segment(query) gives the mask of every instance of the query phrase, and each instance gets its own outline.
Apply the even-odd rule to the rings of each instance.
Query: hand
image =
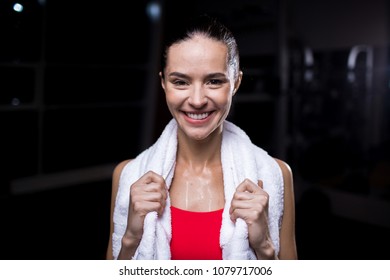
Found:
[[[168,194],[168,189],[164,180],[163,177],[157,174],[152,171],[148,171],[130,187],[130,199],[126,234],[128,238],[140,240],[142,236],[145,216],[150,212],[155,211],[161,216],[165,207]]]
[[[246,179],[238,186],[235,193],[234,193],[229,212],[231,219],[235,222],[239,218],[243,219],[248,226],[248,236],[250,245],[255,251],[258,257],[263,258],[274,258],[274,248],[270,236],[268,224],[268,207],[269,197],[268,193],[263,190],[263,183],[260,179],[257,185],[248,179]]]

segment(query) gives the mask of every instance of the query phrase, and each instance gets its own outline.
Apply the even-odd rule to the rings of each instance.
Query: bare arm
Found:
[[[113,259],[112,248],[112,235],[114,230],[113,221],[113,215],[117,193],[118,192],[119,182],[120,175],[124,167],[130,160],[125,160],[118,164],[115,168],[113,172],[112,181],[112,189],[111,200],[110,221],[110,231],[108,245],[106,254],[106,258],[107,260],[111,260]]]
[[[293,260],[298,258],[297,253],[295,233],[295,204],[293,182],[293,177],[291,168],[282,160],[276,159],[282,171],[284,183],[284,210],[281,228],[280,235],[280,246],[279,259]]]

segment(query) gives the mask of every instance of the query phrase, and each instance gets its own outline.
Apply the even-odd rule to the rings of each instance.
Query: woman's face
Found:
[[[191,39],[172,45],[167,52],[167,59],[164,77],[161,82],[166,95],[166,102],[171,113],[176,120],[181,130],[188,137],[195,140],[201,140],[205,139],[214,132],[218,133],[222,131],[222,124],[229,112],[232,101],[232,97],[237,89],[241,80],[241,72],[236,82],[233,77],[233,69],[229,69],[227,47],[222,43],[205,37],[200,35],[196,35]]]

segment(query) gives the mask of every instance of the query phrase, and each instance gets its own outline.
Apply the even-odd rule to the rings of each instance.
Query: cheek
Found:
[[[230,106],[232,102],[232,93],[228,92],[221,93],[214,95],[212,99],[213,99],[216,104],[222,108],[230,107]]]
[[[165,94],[166,101],[169,107],[173,107],[177,106],[182,102],[180,96],[174,92],[170,91],[166,91]]]

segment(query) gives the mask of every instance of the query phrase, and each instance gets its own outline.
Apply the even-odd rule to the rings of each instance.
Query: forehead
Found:
[[[186,68],[190,67],[193,68],[209,66],[211,67],[220,68],[219,71],[224,71],[227,69],[228,61],[228,50],[226,45],[222,42],[200,35],[195,35],[194,37],[174,44],[168,49],[167,56],[167,69],[181,67]]]

